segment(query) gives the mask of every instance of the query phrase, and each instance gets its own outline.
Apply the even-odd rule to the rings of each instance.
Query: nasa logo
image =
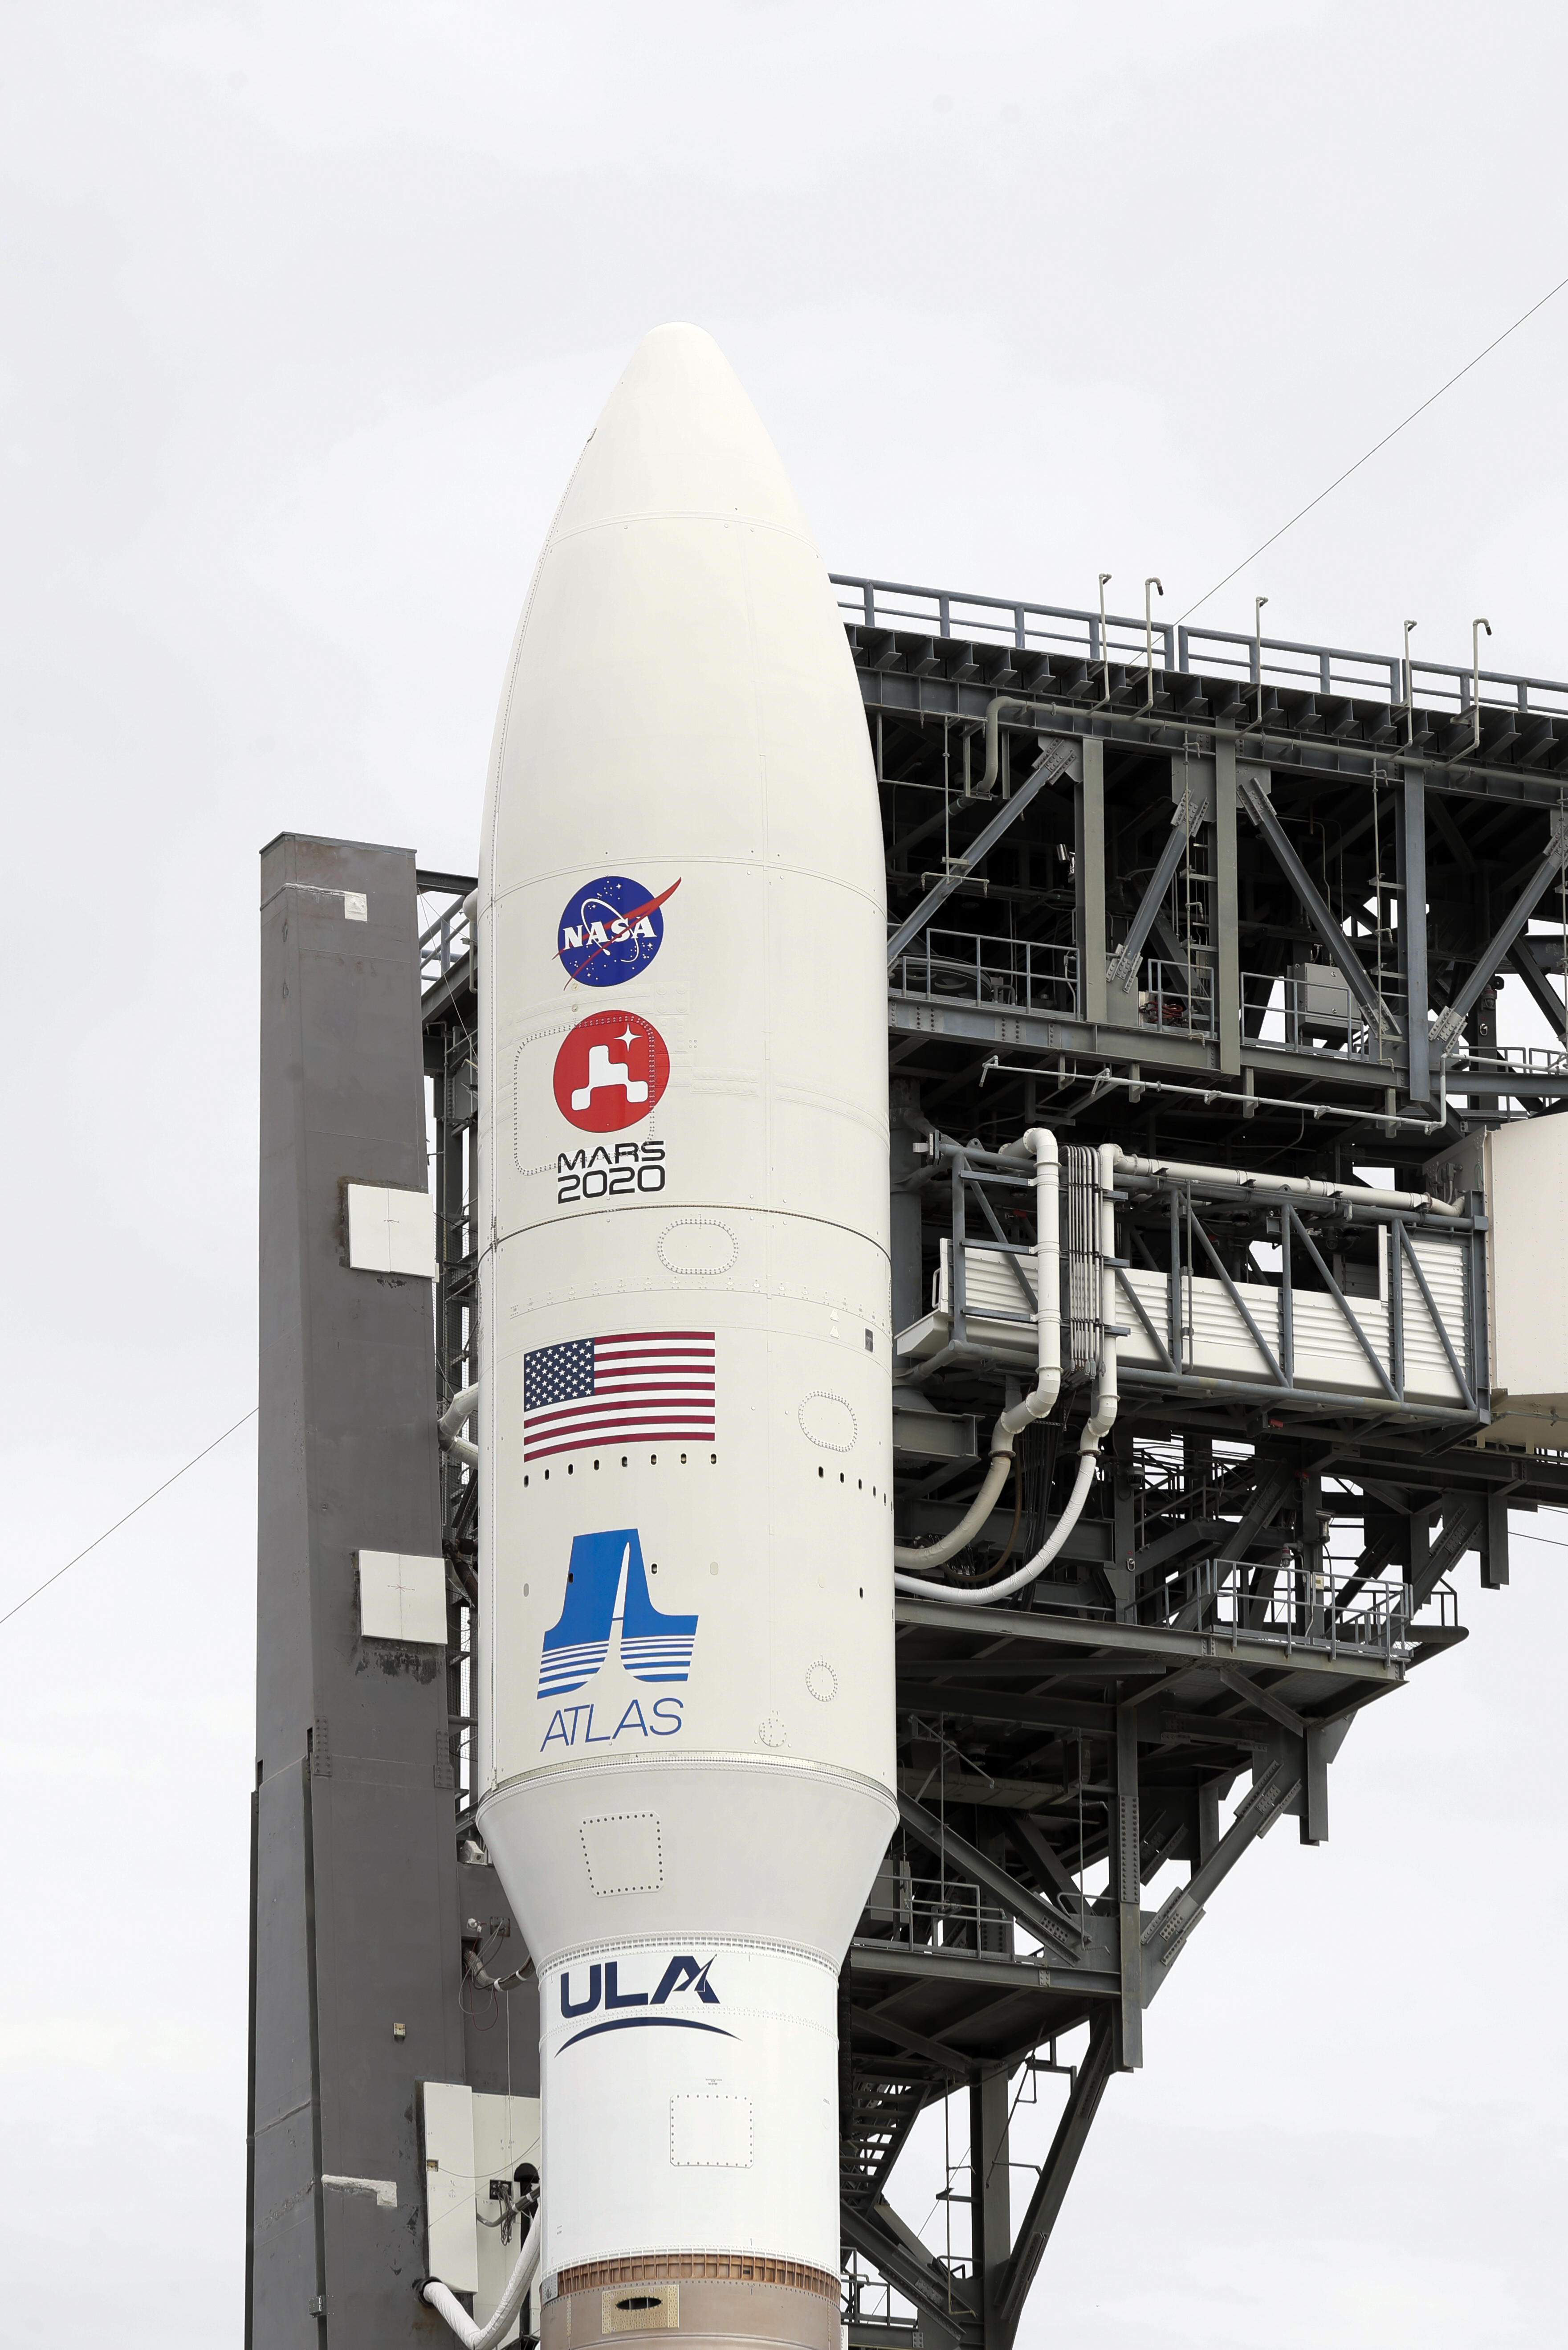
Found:
[[[560,1986],[560,2012],[568,2022],[596,2012],[602,2003],[606,2011],[662,2009],[672,1997],[689,1990],[702,2005],[719,2005],[719,1994],[709,1981],[713,1957],[701,1964],[689,1953],[671,1956],[654,1991],[622,1991],[618,1981],[620,1960],[589,1964],[586,1996],[573,2000],[570,1968],[563,1970]],[[737,2036],[721,2026],[687,2014],[642,2012],[628,2014],[607,2014],[607,2020],[582,2029],[563,2043],[562,2052],[586,2039],[620,2029],[648,2027],[694,2029],[726,2037]]]
[[[596,987],[618,986],[647,969],[659,951],[663,937],[663,906],[680,886],[680,879],[657,896],[627,877],[608,875],[590,882],[570,899],[560,918],[557,955],[569,979]]]
[[[628,1127],[647,1118],[662,1096],[670,1080],[670,1055],[663,1038],[649,1021],[623,1009],[592,1014],[570,1030],[557,1051],[553,1079],[556,1102],[562,1115],[579,1130],[601,1134]]]

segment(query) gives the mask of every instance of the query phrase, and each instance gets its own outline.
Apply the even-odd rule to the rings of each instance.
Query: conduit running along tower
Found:
[[[479,1461],[486,1682],[480,1693],[480,1824],[541,1977],[544,2202],[539,2257],[545,2344],[602,2332],[601,2296],[623,2285],[613,2331],[691,2325],[835,2350],[839,2337],[836,1975],[895,1819],[885,889],[876,789],[857,685],[826,573],[763,427],[712,341],[679,325],[647,338],[590,435],[542,554],[514,647],[493,748],[476,911],[481,1003]]]

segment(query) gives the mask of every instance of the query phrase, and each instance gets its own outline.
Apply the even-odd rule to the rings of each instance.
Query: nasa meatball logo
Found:
[[[618,986],[646,970],[657,955],[663,939],[663,906],[680,886],[679,879],[657,895],[627,876],[606,875],[587,884],[568,900],[558,923],[557,956],[569,980],[596,987]]]
[[[553,1079],[556,1106],[572,1125],[588,1133],[606,1133],[628,1127],[647,1118],[662,1096],[670,1079],[670,1055],[664,1039],[650,1022],[623,1009],[592,1014],[571,1028],[557,1051]]]

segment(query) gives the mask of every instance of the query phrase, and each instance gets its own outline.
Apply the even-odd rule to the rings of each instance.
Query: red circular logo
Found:
[[[593,1014],[575,1025],[559,1047],[554,1068],[554,1096],[562,1115],[581,1130],[602,1133],[629,1127],[647,1118],[664,1092],[670,1076],[670,1055],[663,1038],[650,1023],[633,1013],[619,1010]]]

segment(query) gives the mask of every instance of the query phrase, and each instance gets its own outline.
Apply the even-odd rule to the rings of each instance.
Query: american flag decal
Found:
[[[579,1339],[524,1354],[524,1461],[532,1461],[578,1450],[648,1441],[712,1443],[715,1440],[716,1365],[713,1332],[644,1331]]]

